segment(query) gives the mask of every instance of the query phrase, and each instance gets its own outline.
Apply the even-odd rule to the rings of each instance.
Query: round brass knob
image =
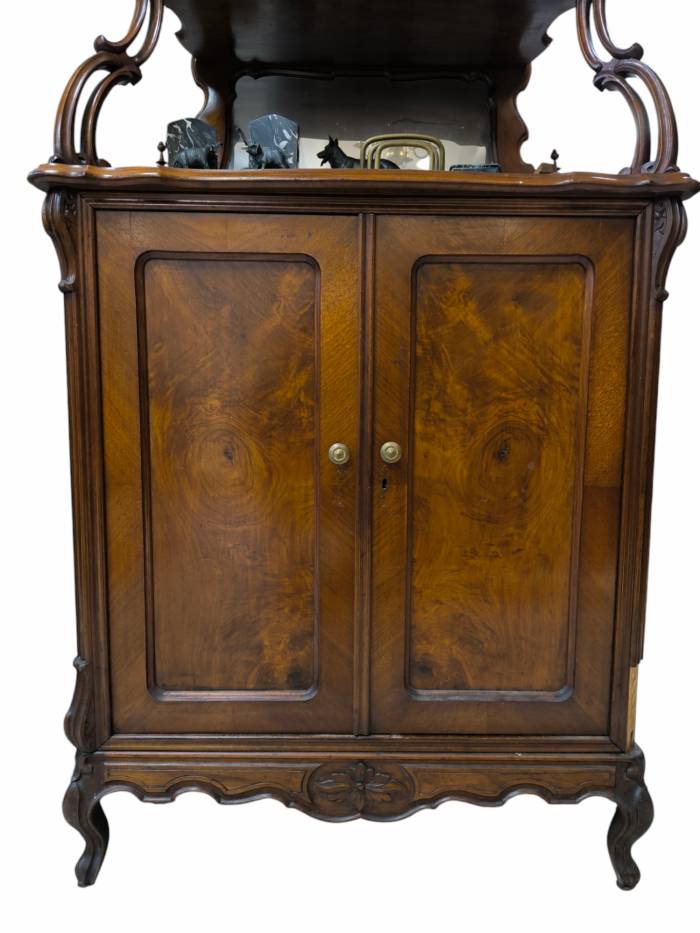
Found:
[[[385,442],[380,449],[380,454],[383,461],[388,464],[394,464],[400,461],[402,457],[402,448],[397,442]]]
[[[335,443],[330,448],[328,454],[330,461],[335,465],[341,466],[347,464],[350,459],[350,451],[347,445],[340,443]]]

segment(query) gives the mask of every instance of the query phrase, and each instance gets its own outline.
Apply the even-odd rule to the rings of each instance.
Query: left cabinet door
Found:
[[[358,420],[358,324],[361,304],[358,221],[354,217],[154,211],[97,210],[96,229],[106,505],[108,622],[113,732],[118,733],[348,733],[352,731],[355,550]],[[328,450],[335,443],[349,448],[348,463],[331,463]]]

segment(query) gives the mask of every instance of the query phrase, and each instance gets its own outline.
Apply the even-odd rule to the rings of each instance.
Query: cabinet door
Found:
[[[485,217],[473,218],[382,218],[377,223],[372,642],[372,727],[375,732],[605,735],[609,730],[634,233],[632,218]],[[378,453],[386,441],[396,441],[405,451],[399,463],[385,464]]]
[[[97,213],[98,289],[102,368],[112,714],[115,732],[150,733],[352,732],[353,615],[358,415],[358,360],[356,354],[360,300],[357,221],[353,218],[211,213],[102,211]],[[351,448],[348,465],[332,465],[327,452],[336,441]]]

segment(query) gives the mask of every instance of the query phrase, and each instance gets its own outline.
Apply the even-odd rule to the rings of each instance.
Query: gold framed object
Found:
[[[435,137],[425,135],[403,134],[384,134],[368,138],[363,142],[360,154],[360,168],[367,168],[380,169],[383,151],[398,146],[404,146],[418,148],[425,150],[430,158],[430,169],[434,171],[444,171],[446,162],[445,147],[441,140]]]

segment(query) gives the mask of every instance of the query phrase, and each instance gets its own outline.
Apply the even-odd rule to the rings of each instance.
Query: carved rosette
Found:
[[[415,786],[412,778],[404,768],[395,763],[371,761],[331,762],[314,770],[308,780],[307,792],[312,804],[320,815],[335,818],[350,818],[360,816],[368,818],[390,818],[407,810],[415,795]]]

